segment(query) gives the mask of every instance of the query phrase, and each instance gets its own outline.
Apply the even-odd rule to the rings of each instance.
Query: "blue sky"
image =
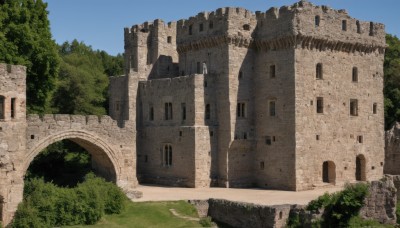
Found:
[[[61,43],[75,39],[82,41],[96,49],[104,50],[113,55],[123,52],[123,28],[160,18],[167,22],[186,18],[193,16],[202,11],[213,11],[218,8],[229,6],[236,7],[243,7],[253,11],[267,11],[271,6],[279,7],[285,5],[291,5],[299,0],[145,0],[147,1],[128,0],[43,0],[48,3],[49,16],[53,37],[57,43]],[[351,16],[366,21],[380,22],[385,24],[387,33],[390,33],[400,37],[400,0],[309,0],[316,5],[327,5],[336,9],[346,9]]]

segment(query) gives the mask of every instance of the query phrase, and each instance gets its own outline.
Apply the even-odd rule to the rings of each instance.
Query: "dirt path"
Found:
[[[143,197],[139,199],[134,199],[135,202],[152,201],[170,201],[196,199],[207,199],[211,198],[224,199],[234,201],[245,202],[266,205],[295,204],[300,204],[304,205],[326,192],[333,192],[341,190],[341,187],[329,187],[313,190],[297,192],[259,189],[247,189],[225,188],[188,188],[166,187],[144,185],[140,185],[136,190],[143,192]]]

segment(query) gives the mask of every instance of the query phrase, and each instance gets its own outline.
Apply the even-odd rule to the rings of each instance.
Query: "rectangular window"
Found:
[[[240,70],[238,78],[241,79],[243,78],[243,72],[241,71]]]
[[[342,20],[342,29],[343,31],[347,31],[347,21],[346,20]]]
[[[246,107],[245,103],[238,103],[237,106],[237,117],[244,118],[246,117]]]
[[[205,119],[208,120],[212,117],[211,116],[210,104],[206,104],[205,111]]]
[[[316,16],[315,17],[315,27],[319,27],[320,23],[320,16],[318,15]]]
[[[323,109],[324,105],[323,107],[323,97],[317,97],[317,113],[323,113],[324,110]]]
[[[247,132],[243,132],[243,139],[247,139]]]
[[[275,78],[276,76],[276,66],[275,65],[271,65],[270,68],[270,78]]]
[[[192,30],[193,26],[191,24],[189,27],[189,35],[192,35]]]
[[[145,155],[144,159],[145,157],[145,163],[149,162],[148,161],[148,155]]]
[[[165,120],[172,120],[173,116],[172,109],[172,103],[165,103]]]
[[[200,24],[199,25],[199,31],[202,32],[204,28],[202,23]]]
[[[374,103],[373,106],[373,114],[377,114],[377,103]]]
[[[266,136],[265,141],[266,145],[271,145],[272,144],[272,140],[271,136]]]
[[[209,25],[209,29],[213,29],[214,26],[212,25],[214,25],[212,20],[211,22],[210,20]]]
[[[182,115],[181,113],[182,117],[182,120],[186,120],[186,104],[185,103],[181,103],[181,111]]]
[[[265,165],[263,161],[261,162],[260,163],[260,170],[264,170],[264,167]]]
[[[201,74],[201,63],[199,62],[197,62],[197,66],[196,70],[197,74]]]
[[[370,26],[369,35],[372,36],[374,35],[374,26],[373,22],[370,22]]]
[[[356,21],[357,33],[361,34],[359,33],[361,33],[361,29],[360,22],[358,20]]]
[[[172,37],[170,36],[167,37],[167,42],[170,43],[172,43]]]
[[[269,116],[276,116],[276,102],[274,101],[270,101],[269,104]]]
[[[358,68],[357,67],[353,67],[352,74],[352,82],[358,82]]]
[[[363,143],[363,136],[361,135],[356,137],[358,138],[357,139],[358,143]]]
[[[165,146],[164,144],[164,149],[163,154],[164,158],[163,159],[164,162],[163,163],[164,166],[172,166],[172,146],[170,144],[166,144]]]
[[[323,67],[321,63],[318,63],[316,66],[316,79],[323,79]]]
[[[5,119],[5,98],[2,96],[0,96],[0,119]]]
[[[14,120],[16,113],[16,98],[11,98],[11,118],[13,118]]]
[[[353,116],[358,116],[358,100],[356,99],[351,99],[350,102],[350,115]]]
[[[150,106],[149,107],[149,120],[152,121],[154,120],[154,109],[152,105]]]

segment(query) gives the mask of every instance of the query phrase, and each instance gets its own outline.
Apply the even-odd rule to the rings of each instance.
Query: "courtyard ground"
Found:
[[[143,192],[143,197],[139,199],[134,199],[133,202],[156,201],[173,201],[195,199],[207,199],[212,198],[243,202],[253,203],[263,205],[299,204],[304,205],[326,192],[330,193],[341,190],[343,188],[334,186],[321,188],[313,190],[303,191],[298,192],[260,189],[249,189],[227,188],[186,188],[145,185],[139,185],[136,190]]]

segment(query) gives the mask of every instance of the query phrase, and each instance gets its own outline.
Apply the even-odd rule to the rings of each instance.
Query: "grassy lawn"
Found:
[[[123,213],[116,215],[105,215],[96,225],[84,226],[68,226],[68,228],[87,228],[91,227],[102,228],[114,228],[131,227],[135,228],[162,227],[166,228],[171,227],[175,228],[180,227],[202,227],[198,222],[190,221],[176,217],[168,209],[175,209],[179,214],[194,217],[198,217],[196,209],[191,205],[184,201],[176,201],[174,202],[128,202],[125,210]]]

